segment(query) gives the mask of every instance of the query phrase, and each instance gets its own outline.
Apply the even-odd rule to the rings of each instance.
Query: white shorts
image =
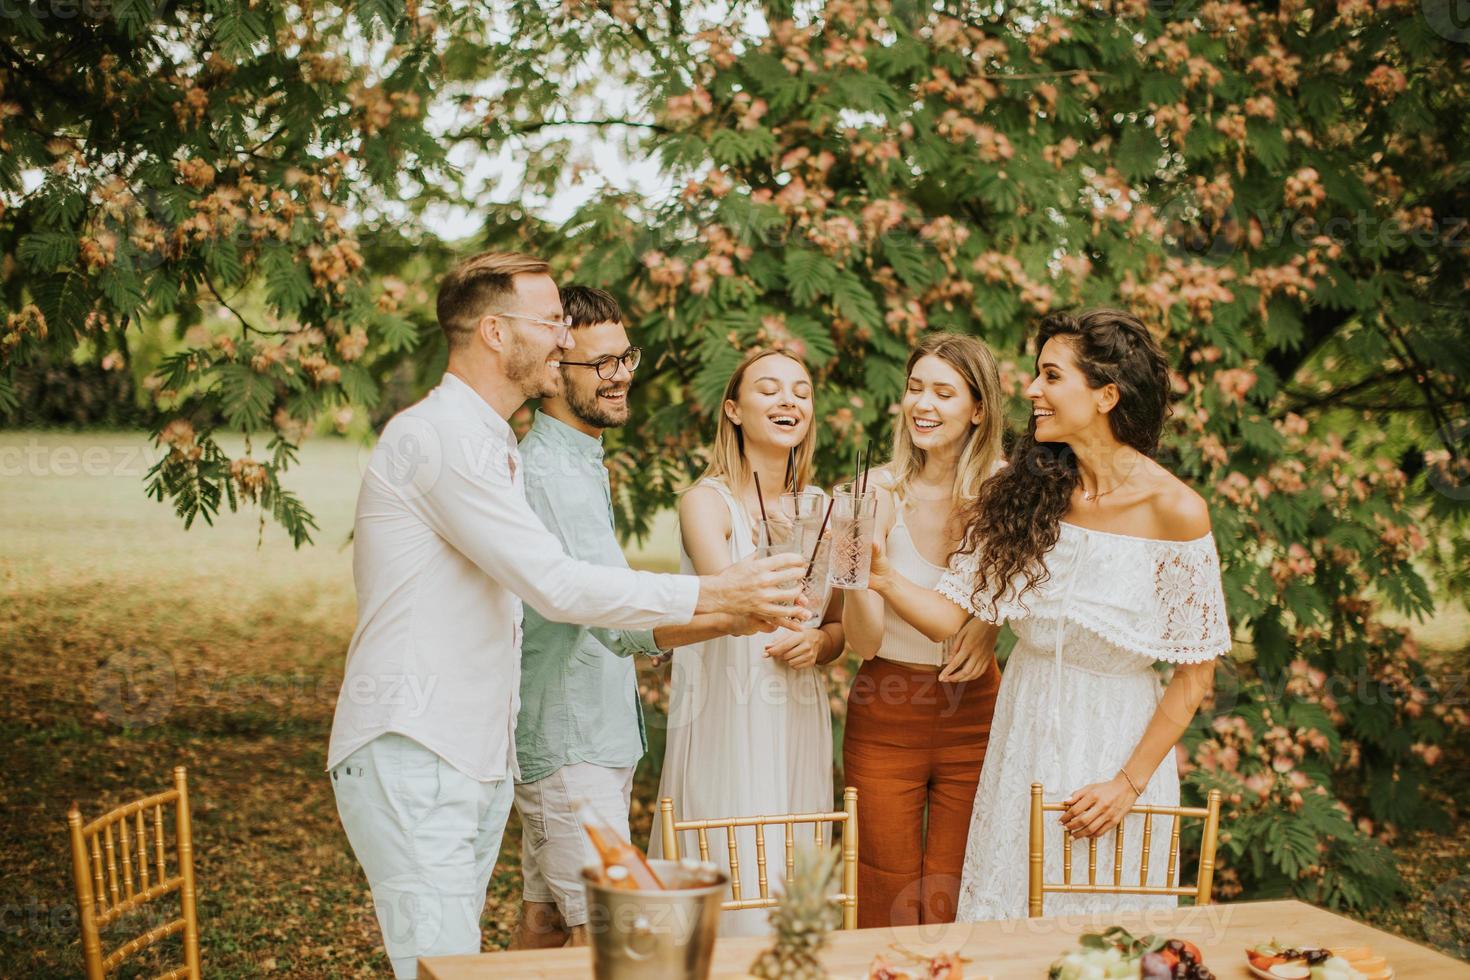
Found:
[[[515,786],[515,801],[522,823],[523,901],[555,904],[568,928],[587,924],[587,911],[581,869],[598,858],[576,816],[577,805],[584,800],[625,838],[631,838],[628,820],[634,767],[611,768],[587,763],[572,763],[539,780]]]
[[[397,978],[416,978],[418,957],[480,953],[480,921],[513,795],[509,778],[482,782],[471,778],[416,741],[399,734],[383,734],[366,743],[330,771],[337,808],[351,846],[368,878],[386,950]]]

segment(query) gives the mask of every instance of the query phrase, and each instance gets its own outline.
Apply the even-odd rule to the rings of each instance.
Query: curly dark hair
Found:
[[[992,611],[1011,583],[1024,576],[1024,583],[1013,598],[1038,587],[1050,577],[1043,560],[1058,539],[1060,523],[1080,479],[1075,454],[1067,444],[1036,441],[1034,417],[1011,451],[1008,465],[982,485],[978,497],[962,512],[967,532],[957,554],[975,553],[979,562],[972,601],[978,609],[988,594]],[[1037,356],[1050,338],[1065,337],[1090,387],[1097,389],[1111,383],[1118,387],[1119,400],[1107,416],[1113,435],[1122,443],[1152,458],[1157,449],[1164,423],[1170,413],[1170,366],[1159,344],[1142,323],[1130,313],[1113,309],[1094,309],[1074,315],[1063,312],[1050,314],[1041,321],[1037,341]]]

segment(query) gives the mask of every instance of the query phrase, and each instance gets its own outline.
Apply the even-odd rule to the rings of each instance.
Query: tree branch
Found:
[[[1109,76],[1113,73],[1095,70],[1076,69],[1051,72],[1014,73],[1004,74],[978,73],[972,77],[996,81],[1040,79],[1045,78],[1057,78],[1077,76]]]
[[[547,120],[518,126],[513,130],[518,134],[535,132],[545,128],[560,126],[591,126],[598,127],[621,126],[647,129],[663,133],[672,132],[669,128],[661,124],[649,122],[620,119],[592,119],[588,120],[565,120],[561,121]]]
[[[1387,374],[1366,378],[1340,388],[1325,392],[1282,391],[1284,395],[1293,400],[1291,404],[1284,407],[1284,411],[1297,412],[1335,403],[1340,399],[1376,385],[1398,380],[1408,376],[1409,372],[1405,368]]]
[[[260,150],[275,140],[287,127],[289,123],[283,120],[280,125],[273,131],[254,145],[244,149],[244,153],[249,156],[257,156]]]
[[[201,275],[209,289],[223,307],[236,317],[241,324],[246,338],[251,333],[262,335],[285,335],[291,332],[284,330],[265,330],[254,326],[226,300],[218,289],[213,283],[208,273],[201,269]]]
[[[1268,352],[1263,361],[1283,384],[1291,380],[1306,361],[1350,321],[1350,315],[1341,311],[1327,309],[1322,307],[1312,307],[1305,311],[1302,318],[1304,333],[1302,341],[1292,348],[1279,347]]]
[[[1424,408],[1430,416],[1441,444],[1447,449],[1452,459],[1459,460],[1461,453],[1450,433],[1450,422],[1442,410],[1445,404],[1440,401],[1440,396],[1431,379],[1429,369],[1418,357],[1406,336],[1383,315],[1378,321],[1392,348],[1397,343],[1399,349],[1395,351],[1401,362],[1405,363],[1414,382],[1424,396]],[[1448,404],[1457,404],[1452,399]]]
[[[617,119],[597,119],[573,120],[544,120],[516,125],[510,129],[510,135],[526,135],[550,128],[569,126],[612,127],[619,126],[645,129],[663,134],[673,131],[662,124],[641,121]],[[477,134],[467,129],[446,135],[449,142],[474,138]]]
[[[1403,413],[1421,413],[1426,411],[1426,405],[1422,402],[1395,402],[1379,403],[1344,401],[1329,407],[1357,410]],[[1451,406],[1470,406],[1470,395],[1456,399],[1452,399],[1439,403],[1440,407]]]
[[[624,21],[614,15],[612,4],[606,0],[602,0],[596,6],[616,24],[623,26],[642,43],[643,49],[663,70],[672,74],[678,74],[677,67],[664,52],[664,47],[656,44],[646,30],[635,21]]]

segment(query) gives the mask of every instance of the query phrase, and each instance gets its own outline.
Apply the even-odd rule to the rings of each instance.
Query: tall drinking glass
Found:
[[[862,590],[868,587],[877,505],[877,495],[875,487],[859,494],[852,483],[839,485],[835,488],[829,533],[832,539],[830,578],[832,586],[839,589]]]
[[[756,548],[754,558],[761,559],[779,555],[800,553],[800,542],[791,525],[774,521],[758,521],[758,533],[760,541]],[[800,571],[794,571],[788,584],[796,584],[795,579],[800,575]],[[775,637],[785,635],[788,631],[781,629],[774,632]],[[803,585],[803,596],[806,591]]]
[[[830,533],[823,535],[818,542],[813,531],[813,545],[811,549],[804,548],[804,553],[808,558],[809,566],[802,582],[802,596],[809,616],[803,626],[810,628],[819,627],[831,596],[830,563],[832,551],[832,538]]]
[[[810,556],[810,550],[815,544],[826,511],[827,499],[825,494],[820,490],[813,488],[801,491],[782,494],[778,504],[781,517],[791,522],[796,529],[798,537],[805,552]]]
[[[771,555],[799,552],[802,541],[799,527],[780,514],[769,519],[756,519],[756,543],[758,550],[763,549],[757,557],[767,557]]]

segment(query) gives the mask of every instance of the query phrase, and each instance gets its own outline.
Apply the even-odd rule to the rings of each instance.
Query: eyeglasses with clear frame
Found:
[[[524,314],[511,312],[501,312],[493,315],[504,317],[520,319],[555,329],[558,342],[571,337],[572,317],[567,315],[558,320],[552,320]]]
[[[619,363],[631,373],[635,372],[641,361],[641,347],[629,347],[620,355],[609,354],[591,361],[572,361],[563,359],[559,362],[563,366],[582,366],[593,367],[601,380],[611,380],[616,377]]]

